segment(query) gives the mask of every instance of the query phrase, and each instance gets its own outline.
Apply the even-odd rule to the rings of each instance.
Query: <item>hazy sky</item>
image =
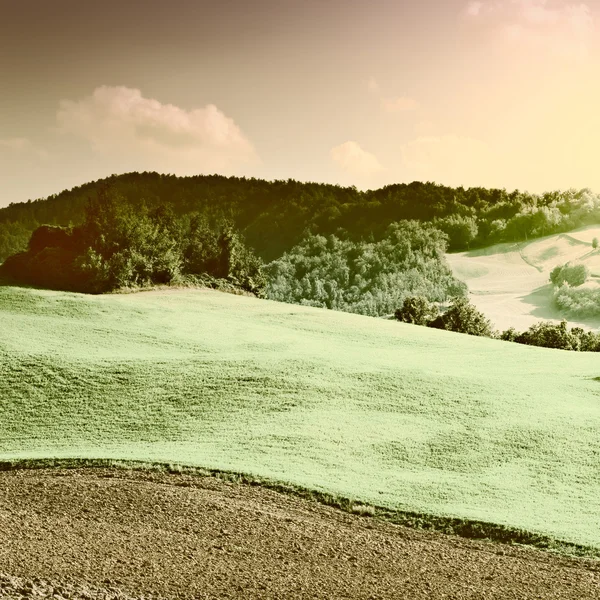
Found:
[[[554,188],[590,187],[600,192],[600,0],[586,2],[555,0],[211,0],[102,0],[0,0],[0,205],[44,196],[114,173],[149,170],[177,174],[216,173],[329,182],[371,189],[388,183],[428,180],[450,185],[507,187],[540,192]]]

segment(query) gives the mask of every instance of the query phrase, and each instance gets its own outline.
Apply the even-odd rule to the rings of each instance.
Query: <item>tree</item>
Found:
[[[400,321],[413,324],[425,326],[439,315],[439,311],[436,305],[431,303],[424,296],[412,296],[405,299],[401,308],[397,309],[395,313],[395,318]]]
[[[510,327],[510,328],[504,331],[500,334],[500,339],[504,341],[506,341],[515,342],[519,334],[514,327]]]
[[[434,219],[434,225],[448,235],[449,241],[449,250],[458,250],[468,248],[471,242],[477,237],[478,232],[478,228],[475,217],[463,216],[457,214],[451,215],[442,219]]]
[[[555,267],[550,274],[550,281],[556,286],[560,286],[565,283],[566,283],[573,287],[579,286],[586,282],[589,276],[589,270],[586,265],[581,264],[571,265],[567,263],[564,265]]]
[[[558,325],[548,322],[539,322],[530,327],[529,330],[518,335],[515,340],[518,343],[534,346],[575,351],[581,350],[581,340],[578,334],[579,332],[583,333],[583,330],[577,329],[569,331],[567,328],[567,322],[564,320]]]
[[[493,331],[491,322],[469,302],[467,298],[459,297],[453,299],[451,306],[445,313],[430,323],[432,327],[476,336],[489,337],[493,337]]]
[[[594,237],[592,241],[592,245],[593,249],[597,249],[599,245],[599,241],[597,237]]]

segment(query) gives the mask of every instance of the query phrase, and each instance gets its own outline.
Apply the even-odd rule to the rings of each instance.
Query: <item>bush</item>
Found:
[[[592,247],[593,249],[597,249],[599,245],[599,241],[597,237],[594,237],[592,241]]]
[[[396,310],[394,315],[397,320],[408,323],[425,326],[437,317],[439,313],[438,307],[434,304],[430,303],[424,296],[412,296],[405,298],[402,307]]]
[[[566,283],[571,286],[574,287],[584,284],[587,280],[589,276],[589,269],[584,264],[571,265],[567,263],[564,265],[555,267],[550,274],[550,281],[556,286],[560,286]]]
[[[583,318],[596,317],[600,315],[600,289],[574,289],[567,285],[563,285],[554,289],[554,302],[559,309],[571,317]]]
[[[477,336],[486,337],[493,337],[493,330],[491,322],[465,298],[461,297],[453,298],[451,306],[446,312],[429,323],[431,327]]]
[[[519,334],[514,327],[512,327],[500,334],[499,339],[506,341],[515,342]]]
[[[555,324],[551,322],[540,322],[535,324],[523,333],[519,333],[512,327],[499,335],[500,339],[527,345],[573,351],[600,352],[600,333],[596,333],[578,328],[567,329],[567,323],[564,319],[560,324]]]

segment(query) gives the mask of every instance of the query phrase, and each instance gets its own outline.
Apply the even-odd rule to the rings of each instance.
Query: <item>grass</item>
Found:
[[[354,315],[201,290],[162,291],[123,295],[91,296],[0,286],[0,460],[7,462],[63,459],[135,461],[188,466],[237,473],[330,498],[352,498],[352,506],[379,507],[376,512],[390,519],[477,537],[541,540],[537,545],[560,546],[560,541],[600,551],[600,390],[598,356],[528,347]]]

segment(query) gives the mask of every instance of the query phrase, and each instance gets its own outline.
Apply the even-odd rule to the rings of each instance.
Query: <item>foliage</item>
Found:
[[[562,285],[558,287],[555,287],[553,296],[556,306],[567,315],[574,318],[581,318],[598,317],[600,314],[600,288],[588,289],[573,288],[567,285]]]
[[[541,195],[498,189],[448,187],[429,182],[391,185],[376,190],[362,191],[352,188],[290,180],[269,181],[212,175],[208,176],[178,177],[153,173],[129,173],[86,184],[40,200],[12,204],[0,210],[0,261],[17,252],[25,250],[31,233],[42,224],[69,226],[83,224],[88,198],[96,196],[99,190],[107,185],[129,203],[137,214],[145,205],[149,211],[161,205],[169,206],[178,219],[196,213],[212,224],[229,221],[265,261],[277,259],[301,242],[307,232],[326,237],[331,235],[356,242],[363,240],[382,241],[391,223],[403,220],[434,221],[449,237],[450,250],[458,250],[505,241],[512,242],[565,231],[600,221],[600,197],[586,189],[549,192]]]
[[[550,281],[556,286],[561,286],[566,283],[570,286],[575,287],[584,284],[587,280],[589,276],[589,270],[587,266],[583,264],[579,264],[571,265],[569,262],[564,265],[555,267],[550,274]]]
[[[583,318],[596,317],[600,315],[600,288],[578,288],[583,284],[587,282],[590,274],[588,267],[582,264],[572,265],[555,266],[550,275],[550,279],[554,286],[553,298],[556,305],[564,314],[576,318]]]
[[[429,323],[430,327],[477,336],[486,337],[492,337],[493,333],[491,322],[464,297],[457,297],[452,300],[451,305],[447,311]]]
[[[560,324],[556,324],[549,322],[540,322],[533,325],[526,331],[516,335],[512,329],[504,332],[501,337],[503,339],[509,339],[518,343],[534,346],[575,351],[586,351],[596,352],[600,351],[600,334],[595,333],[578,328],[567,329],[567,323],[564,319]]]
[[[474,216],[463,216],[459,214],[452,214],[450,216],[434,220],[434,225],[448,235],[449,243],[448,249],[452,251],[468,248],[472,242],[476,239],[478,231],[477,223]]]
[[[500,333],[493,330],[493,326],[488,319],[463,297],[454,298],[449,308],[444,313],[436,315],[437,307],[429,303],[426,299],[417,297],[410,297],[405,299],[401,308],[396,311],[395,317],[401,321],[483,337],[493,337],[501,340],[534,346],[575,351],[592,352],[600,352],[600,333],[596,333],[577,328],[567,329],[567,322],[563,320],[559,325],[551,322],[539,322],[531,326],[527,331],[520,333],[512,327]]]
[[[143,206],[136,209],[121,197],[102,188],[95,199],[89,201],[86,207],[84,224],[75,228],[41,226],[32,233],[28,251],[8,258],[2,268],[15,279],[43,287],[95,293],[99,293],[125,287],[134,287],[181,282],[185,276],[206,275],[224,279],[245,290],[259,294],[266,283],[262,274],[262,263],[244,244],[238,233],[229,225],[223,224],[220,229],[211,230],[205,222],[194,216],[187,220],[177,218],[169,206],[160,205],[150,210]]]
[[[265,270],[268,280],[265,294],[268,298],[285,302],[317,306],[374,316],[392,314],[406,296],[421,295],[432,301],[445,301],[449,296],[465,294],[466,286],[454,278],[444,258],[446,236],[430,224],[421,224],[415,221],[403,221],[389,226],[383,239],[378,242],[355,242],[349,239],[341,239],[333,235],[328,236],[310,235],[279,259],[267,265]]]
[[[394,315],[397,320],[407,323],[419,325],[426,325],[437,317],[439,313],[437,305],[430,303],[424,296],[411,296],[404,299],[402,307],[396,310]]]
[[[592,248],[595,249],[593,250],[598,249],[599,245],[599,241],[597,237],[594,237],[592,241]]]
[[[251,250],[246,247],[239,233],[234,230],[232,224],[223,228],[218,238],[217,243],[219,253],[216,261],[217,267],[214,275],[219,278],[223,278],[248,291],[260,296],[262,295],[267,282],[266,277],[263,272],[263,262]]]

